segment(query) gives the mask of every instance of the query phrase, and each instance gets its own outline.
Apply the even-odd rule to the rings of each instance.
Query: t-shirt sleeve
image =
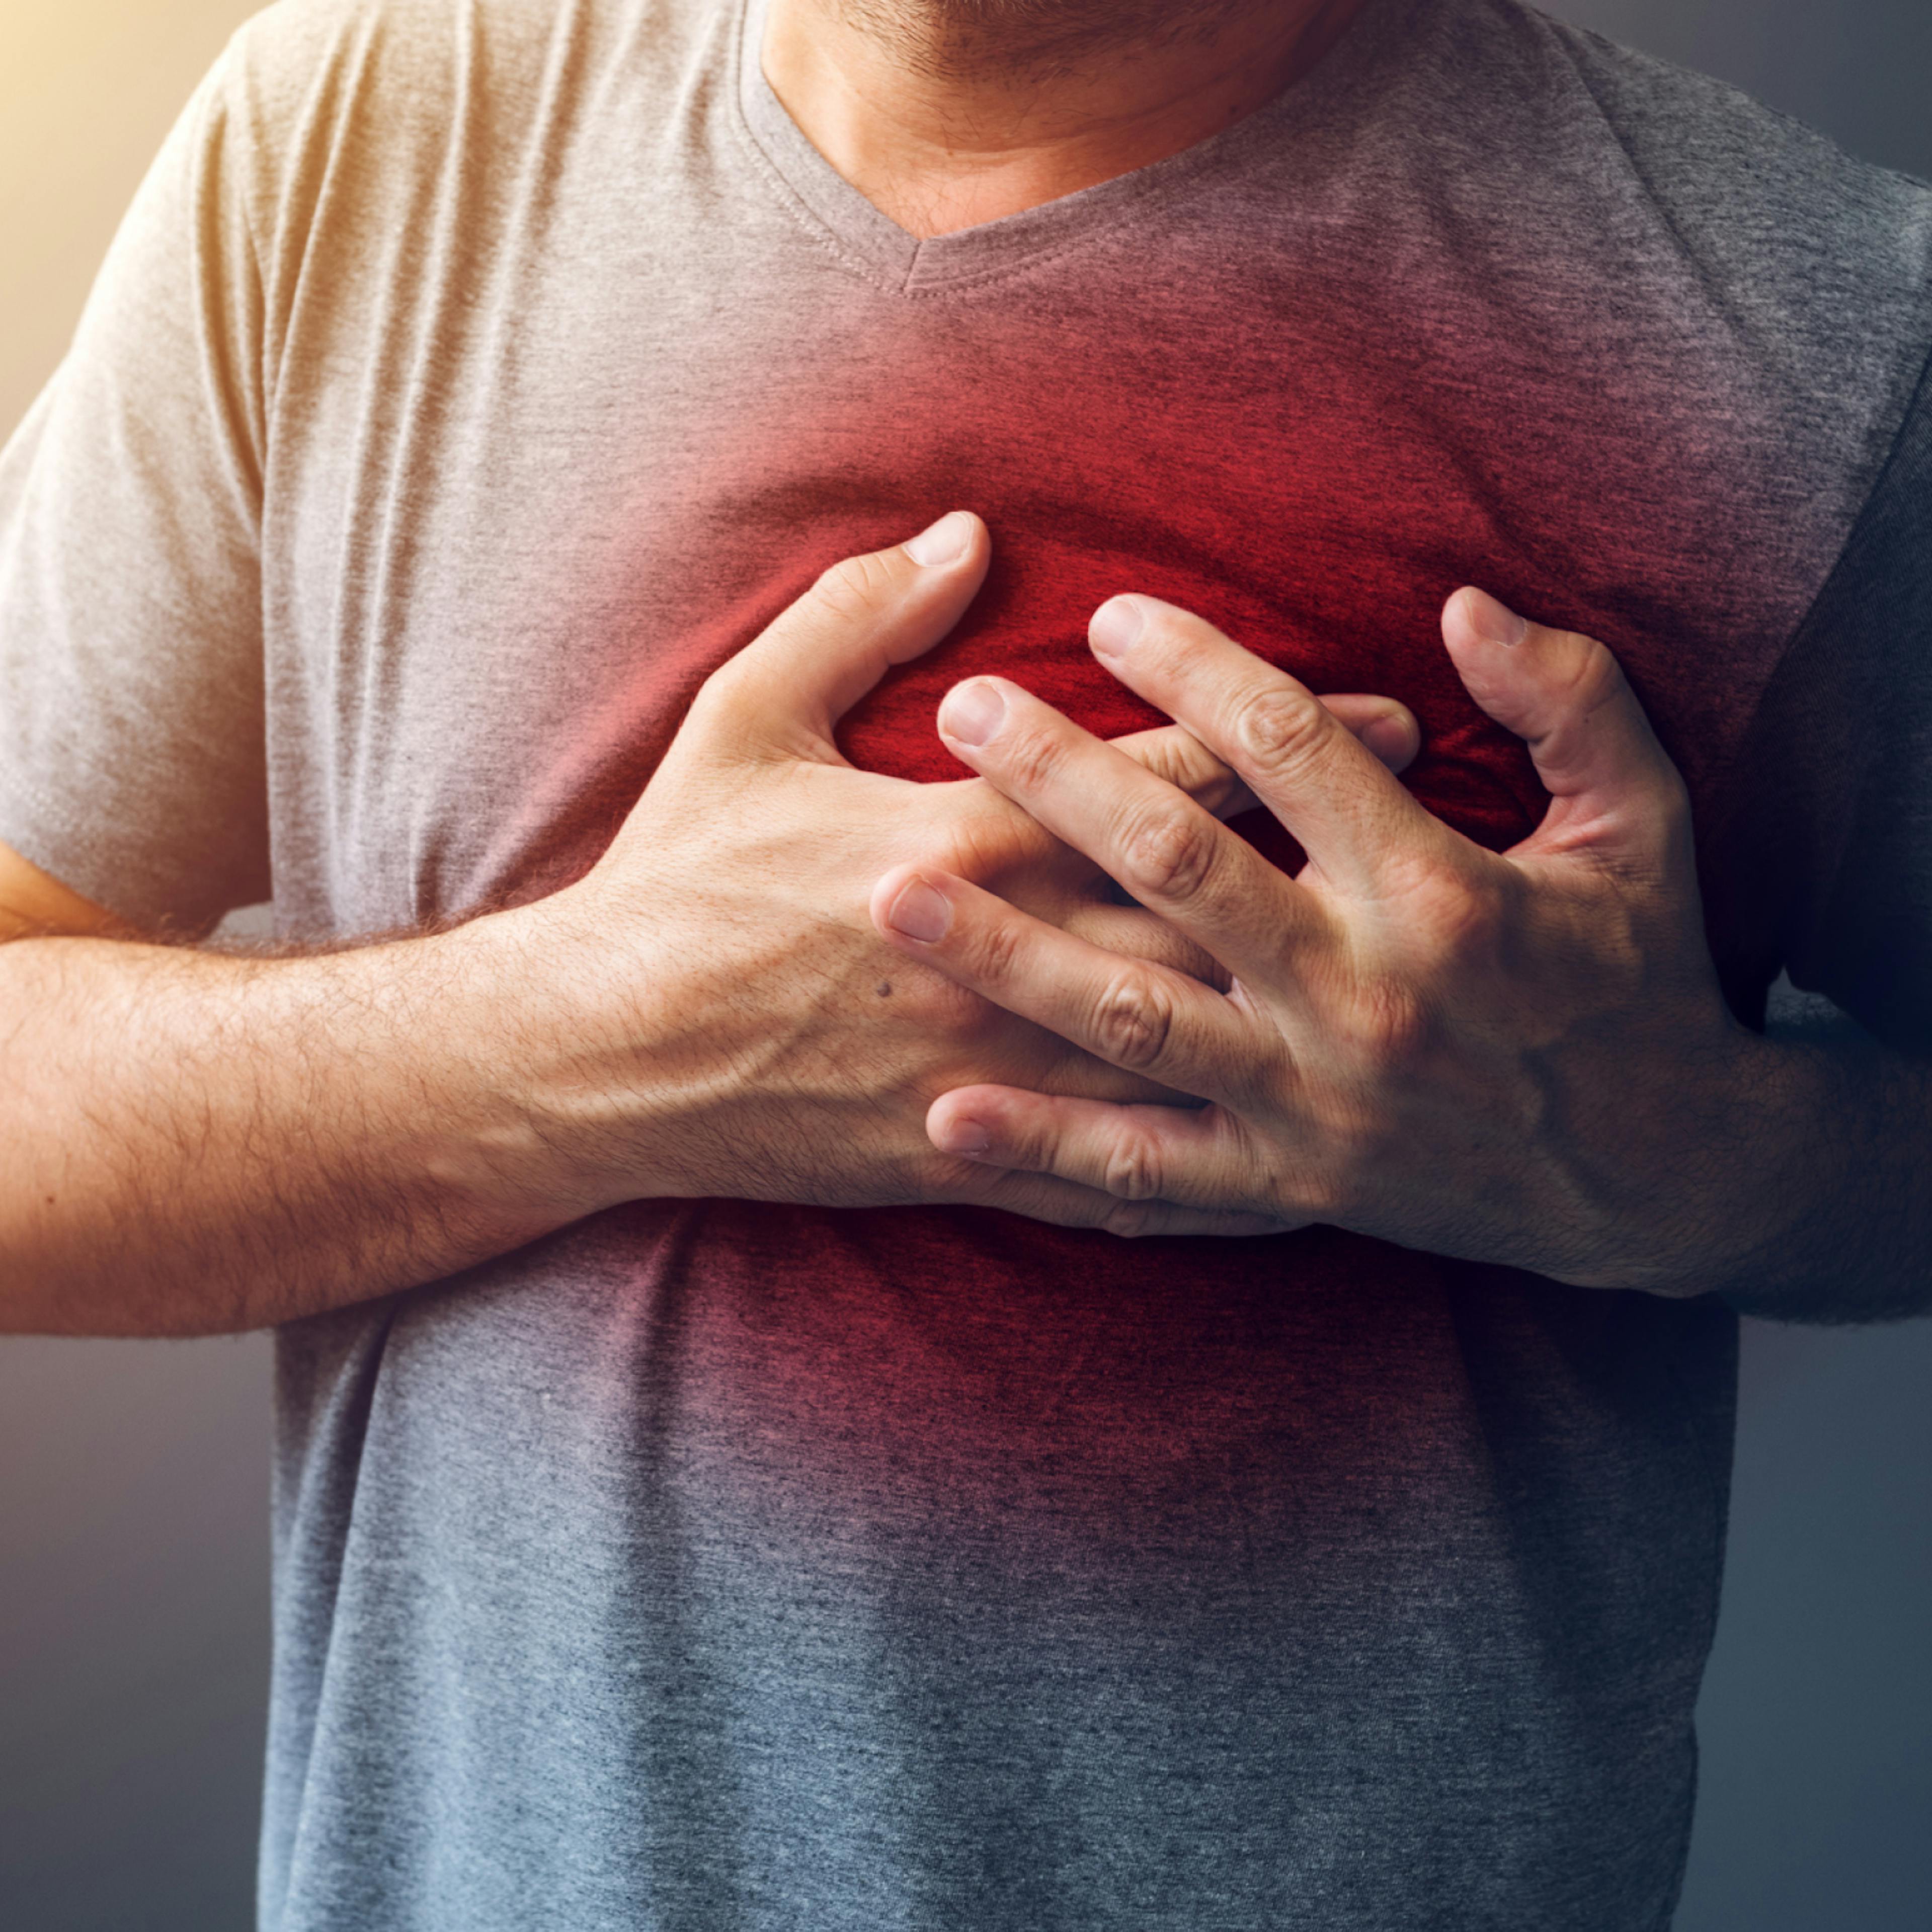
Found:
[[[1889,1046],[1917,1055],[1932,1054],[1932,364],[1928,364],[1878,482],[1833,571],[1768,688],[1744,751],[1754,820],[1750,844],[1777,908],[1784,965],[1795,986],[1824,996]]]
[[[0,458],[0,839],[76,890],[146,928],[195,929],[268,892],[260,536],[263,466],[262,302],[247,206],[244,132],[230,104],[226,60],[199,89],[147,177],[110,251],[66,360]]]

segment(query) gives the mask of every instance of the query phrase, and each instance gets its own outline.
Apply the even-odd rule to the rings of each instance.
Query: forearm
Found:
[[[319,957],[260,960],[87,938],[28,939],[0,950],[0,1330],[77,1334],[182,1335],[241,1330],[310,1314],[437,1278],[522,1244],[602,1203],[572,1162],[568,1032],[544,1009],[560,979],[531,914],[520,912],[432,937]]]
[[[1932,1310],[1932,1064],[1891,1052],[1849,1024],[1804,1029],[1756,1044],[1738,1106],[1752,1121],[1748,1168],[1714,1264],[1712,1286],[1742,1312],[1773,1319],[1847,1323],[1895,1318]]]

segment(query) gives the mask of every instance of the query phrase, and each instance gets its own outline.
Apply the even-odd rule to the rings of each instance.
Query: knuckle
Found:
[[[1370,982],[1358,997],[1353,1019],[1356,1048],[1383,1077],[1409,1073],[1424,1060],[1435,1034],[1434,1017],[1428,1004],[1412,984],[1391,976],[1381,976]]]
[[[1484,895],[1445,894],[1428,924],[1427,960],[1438,974],[1461,976],[1472,970],[1480,970],[1492,959],[1498,922]]]
[[[1103,1185],[1108,1192],[1125,1202],[1138,1202],[1159,1199],[1163,1193],[1162,1169],[1157,1151],[1145,1136],[1131,1132],[1121,1138],[1109,1151],[1106,1164]]]
[[[1132,755],[1148,772],[1178,789],[1192,793],[1219,784],[1225,785],[1230,776],[1226,766],[1197,740],[1178,727],[1154,733],[1133,748]]]
[[[988,791],[948,824],[932,850],[921,855],[923,862],[978,884],[998,878],[1016,866],[1044,859],[1051,854],[1054,842],[1035,820],[996,793]]]
[[[974,969],[978,976],[989,984],[1005,985],[1016,975],[1024,943],[1017,925],[1008,919],[998,919],[983,924],[974,935],[972,949]]]
[[[896,574],[888,560],[882,554],[870,554],[842,559],[824,571],[816,581],[814,594],[818,602],[833,615],[855,620],[867,620],[878,616],[892,600],[896,586]]]
[[[1492,968],[1510,919],[1510,893],[1513,878],[1500,871],[1472,878],[1432,871],[1418,882],[1408,896],[1407,910],[1424,971],[1426,975],[1459,976]]]
[[[1123,1238],[1137,1239],[1159,1232],[1166,1217],[1156,1202],[1123,1200],[1118,1202],[1105,1212],[1098,1226],[1105,1232]]]
[[[1188,756],[1184,740],[1169,730],[1150,734],[1128,748],[1129,754],[1148,773],[1166,783],[1180,787],[1194,768]]]
[[[1572,729],[1587,729],[1599,713],[1627,707],[1642,714],[1642,708],[1618,658],[1605,644],[1580,633],[1564,633],[1562,638],[1564,648],[1555,671],[1554,714]]]
[[[1000,764],[1006,780],[1022,793],[1036,793],[1045,790],[1059,772],[1064,763],[1066,748],[1052,730],[1028,726],[1006,732],[999,748]]]
[[[1256,1171],[1245,1193],[1250,1202],[1263,1202],[1300,1224],[1345,1224],[1373,1200],[1378,1160],[1396,1146],[1400,1132],[1367,1083],[1351,1082],[1345,1088],[1325,1080],[1295,1088],[1292,1111],[1300,1129],[1292,1138],[1259,1151]]]
[[[1340,729],[1321,704],[1310,694],[1290,686],[1274,686],[1250,694],[1238,707],[1233,722],[1234,740],[1258,770],[1278,773],[1299,767],[1320,753],[1334,731]]]
[[[1101,993],[1094,1016],[1094,1033],[1100,1054],[1114,1064],[1135,1071],[1144,1071],[1159,1065],[1166,1058],[1174,1025],[1174,1011],[1170,996],[1150,974],[1129,970],[1114,976]]]
[[[1136,909],[1121,911],[1102,923],[1096,922],[1090,934],[1095,943],[1108,950],[1135,957],[1152,964],[1166,968],[1224,992],[1228,989],[1232,978],[1224,967],[1200,945],[1157,915]]]
[[[1120,878],[1134,897],[1155,897],[1171,901],[1192,898],[1202,892],[1214,872],[1219,839],[1218,827],[1192,813],[1162,806],[1142,813],[1126,828],[1120,842]]]
[[[1569,634],[1570,646],[1569,674],[1566,681],[1570,697],[1586,714],[1624,696],[1629,689],[1622,669],[1614,654],[1602,643],[1580,634]]]

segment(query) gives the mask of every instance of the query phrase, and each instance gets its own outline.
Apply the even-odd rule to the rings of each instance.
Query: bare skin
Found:
[[[824,729],[792,718],[784,749],[748,758],[744,746],[778,721],[771,690],[747,700],[742,663],[714,680],[611,854],[584,882],[548,902],[448,932],[307,959],[242,959],[143,943],[64,886],[0,848],[1,984],[0,1106],[0,1329],[178,1334],[254,1327],[442,1276],[619,1200],[670,1193],[847,1203],[970,1200],[1120,1232],[1250,1229],[1255,1220],[1122,1203],[1102,1190],[989,1172],[930,1148],[920,1117],[944,1087],[973,1078],[1026,1078],[1051,1090],[1125,1096],[1113,1069],[893,957],[864,917],[870,880],[892,860],[924,852],[1106,944],[1145,944],[1178,964],[1212,968],[1170,929],[1103,901],[1097,880],[986,787],[898,788],[831,763]],[[766,58],[782,98],[860,188],[924,231],[993,218],[1159,159],[1231,123],[1306,70],[1342,28],[1356,0],[1235,0],[1188,11],[1081,0],[872,0],[847,14],[778,0]],[[966,552],[933,574],[898,550],[841,568],[746,656],[757,664],[800,636],[861,653],[950,623],[986,566],[977,524]],[[1225,771],[1178,731],[1132,749],[1204,796],[1235,796]],[[1337,710],[1399,766],[1415,750],[1414,720],[1385,700],[1339,699]]]
[[[921,1123],[938,1094],[964,1081],[1020,1082],[1066,1094],[1172,1103],[1173,1091],[1114,1068],[892,952],[866,917],[872,878],[907,850],[984,884],[1094,944],[1137,949],[1182,970],[1207,964],[1171,927],[1114,899],[1102,876],[980,780],[923,787],[852,770],[832,748],[834,723],[889,668],[937,644],[971,600],[990,557],[984,525],[956,514],[918,559],[904,546],[839,566],[706,686],[670,752],[607,855],[583,880],[548,899],[449,932],[308,958],[242,958],[133,939],[105,913],[12,854],[0,854],[0,1330],[68,1334],[193,1334],[256,1328],[442,1276],[624,1200],[709,1196],[843,1205],[965,1201],[1124,1233],[1254,1232],[1256,1216],[1122,1202],[1102,1189],[992,1169],[934,1150]],[[1188,734],[1172,728],[1122,741],[1122,751],[1220,810],[1247,802],[1239,784]],[[1387,700],[1337,698],[1337,710],[1400,764],[1417,747],[1414,719]]]
[[[1361,0],[1220,0],[1181,9],[1164,0],[772,0],[761,55],[766,76],[794,120],[837,170],[903,229],[926,238],[1009,216],[1166,158],[1235,124],[1310,71],[1348,27]]]
[[[770,692],[748,698],[743,664],[714,682],[610,856],[569,892],[452,932],[307,960],[238,960],[134,941],[98,908],[0,850],[0,1328],[117,1334],[208,1332],[278,1321],[446,1274],[616,1201],[662,1192],[833,1201],[972,1200],[1127,1232],[1291,1225],[1316,1216],[1660,1292],[1754,1277],[1760,1305],[1805,1312],[1827,1280],[1826,1312],[1892,1312],[1922,1304],[1932,1256],[1923,1185],[1932,1121],[1924,1069],[1875,1048],[1816,1049],[1772,1060],[1734,1040],[1701,992],[1672,1004],[1682,1028],[1630,1022],[1611,1058],[1626,1105],[1596,1108],[1586,1160],[1611,1206],[1576,1257],[1535,1250],[1525,1204],[1460,1232],[1400,1196],[1396,1084],[1416,1081],[1415,1030],[1349,1040],[1330,1076],[1362,1126],[1340,1168],[1290,1156],[1308,1135],[1292,1084],[1232,1086],[1210,1052],[1138,1068],[1078,1004],[1092,957],[1034,959],[1005,975],[968,956],[969,921],[945,941],[866,930],[863,900],[880,874],[918,874],[945,897],[990,888],[977,909],[1226,980],[1212,930],[1183,892],[1142,892],[1173,917],[1166,929],[1111,907],[1026,814],[1099,860],[1148,796],[1111,764],[1078,820],[991,741],[963,754],[1027,812],[970,786],[899,791],[831,763],[823,744],[838,691],[822,686],[777,743]],[[1154,0],[775,0],[764,57],[775,88],[823,153],[886,213],[922,235],[992,220],[1160,159],[1231,124],[1307,70],[1348,24],[1353,0],[1234,0],[1175,16]],[[892,551],[835,576],[748,654],[752,669],[800,636],[864,656],[940,620],[922,600],[970,594]],[[1664,1257],[1628,1150],[1648,1136],[1712,1178],[1687,1238]],[[1576,950],[1624,958],[1627,920],[1671,932],[1695,886],[1678,876],[1660,907],[1600,893],[1600,934],[1581,914]],[[1132,759],[1227,809],[1228,776],[1180,734],[1154,734]],[[1204,743],[1246,770],[1214,675],[1156,696]],[[1459,986],[1427,952],[1386,962],[1388,981],[1457,1030]],[[1414,749],[1413,722],[1376,700],[1328,700],[1332,711],[1398,766]],[[1576,960],[1537,991],[1558,1034],[1607,997]],[[1180,1114],[1064,1110],[1171,1100],[1176,1084],[1214,1100],[1214,1159]],[[1333,759],[1299,766],[1292,799],[1258,765],[1270,808],[1296,825]],[[1550,1160],[1520,1116],[1492,1148],[1504,1178]],[[1264,1022],[1283,1040],[1310,1019],[1282,964]],[[1685,1119],[1724,1126],[1754,1107],[1761,1130],[1682,1138]],[[1507,953],[1528,896],[1520,892],[1486,941]],[[1244,1040],[1282,1075],[1280,1043],[1256,1030]],[[1778,1179],[1774,1200],[1746,1178],[1754,1162]],[[1666,951],[1644,967],[1696,974]],[[1670,812],[1643,836],[1669,844]],[[713,816],[686,840],[694,804]]]
[[[1460,591],[1444,611],[1444,643],[1475,702],[1526,741],[1552,802],[1543,825],[1514,851],[1494,856],[1444,826],[1336,729],[1305,688],[1197,618],[1149,597],[1117,597],[1096,613],[1090,636],[1100,662],[1225,759],[1309,854],[1298,878],[1282,874],[1179,794],[1004,680],[978,678],[948,694],[940,730],[960,757],[1198,944],[1224,969],[1218,982],[1102,953],[971,884],[912,864],[888,873],[874,893],[874,918],[905,952],[1112,1062],[1209,1100],[1190,1112],[986,1085],[948,1093],[928,1118],[936,1148],[1008,1170],[1269,1219],[1284,1229],[1324,1222],[1435,1252],[1525,1268],[1577,1285],[1688,1296],[1718,1288],[1758,1312],[1854,1318],[1916,1312],[1932,1300],[1932,1074],[1874,1044],[1772,1042],[1736,1024],[1724,1005],[1705,936],[1685,790],[1608,650],[1593,640],[1526,623],[1476,590]]]

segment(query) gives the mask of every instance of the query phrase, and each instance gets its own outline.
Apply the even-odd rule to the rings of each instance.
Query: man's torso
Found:
[[[843,736],[856,763],[917,780],[958,776],[932,728],[938,696],[962,674],[998,669],[1108,734],[1153,722],[1084,649],[1087,615],[1115,590],[1147,590],[1198,610],[1312,686],[1400,697],[1424,728],[1413,788],[1450,824],[1500,848],[1540,815],[1526,758],[1460,692],[1435,626],[1442,598],[1468,580],[1616,648],[1690,780],[1709,867],[1751,795],[1736,766],[1762,692],[1877,476],[1915,373],[1910,275],[1880,266],[1892,218],[1882,184],[1725,98],[1497,5],[1381,4],[1312,82],[1206,148],[1013,220],[915,245],[836,181],[742,60],[730,8],[399,3],[298,10],[237,62],[260,254],[266,827],[280,927],[300,939],[386,932],[540,894],[586,867],[646,782],[698,685],[829,562],[968,506],[992,526],[994,578],[958,634],[862,704]],[[968,1210],[838,1213],[726,1202],[638,1204],[442,1286],[290,1329],[280,1342],[280,1635],[263,1900],[271,1926],[753,1925],[1653,1926],[1668,1918],[1694,1774],[1690,1714],[1714,1612],[1728,1459],[1732,1322],[1718,1305],[1578,1292],[1319,1230],[1262,1242],[1123,1244]],[[1838,260],[1750,229],[1816,200],[1832,214],[1870,202],[1864,334],[1834,308]],[[1744,895],[1713,919],[1720,968],[1746,1015],[1778,966],[1770,913]]]

